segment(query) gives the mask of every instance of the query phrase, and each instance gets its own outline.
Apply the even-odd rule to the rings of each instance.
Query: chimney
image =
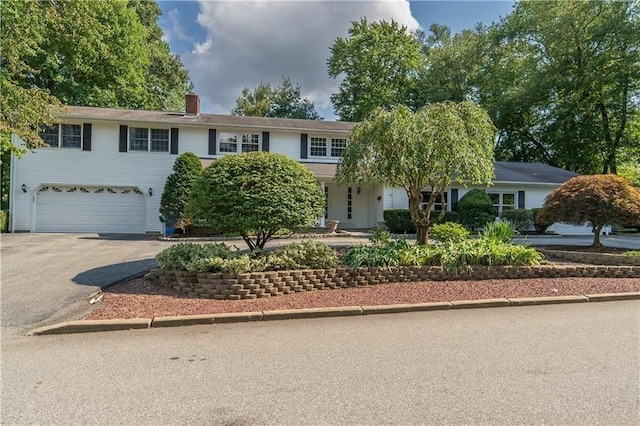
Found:
[[[188,93],[186,96],[186,116],[198,116],[200,113],[200,102],[199,98],[196,94],[192,93]]]

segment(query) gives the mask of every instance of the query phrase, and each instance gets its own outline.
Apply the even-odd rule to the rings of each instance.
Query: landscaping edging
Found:
[[[586,263],[600,265],[621,265],[640,266],[640,256],[629,256],[621,254],[584,252],[576,251],[553,250],[537,247],[536,250],[548,257],[559,259],[572,261],[580,263]]]
[[[168,271],[154,268],[146,277],[159,285],[193,297],[234,300],[262,298],[300,292],[339,288],[356,287],[390,283],[423,281],[505,279],[582,277],[599,278],[640,278],[640,267],[636,266],[555,265],[528,266],[509,266],[491,267],[477,266],[472,269],[457,273],[444,271],[441,267],[404,267],[389,269],[382,269],[374,267],[364,268],[347,268],[261,272],[235,275],[215,273],[189,273],[185,271]]]

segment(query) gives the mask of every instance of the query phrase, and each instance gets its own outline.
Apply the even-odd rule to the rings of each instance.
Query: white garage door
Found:
[[[127,187],[99,187],[65,186],[48,185],[39,189],[36,194],[35,232],[85,232],[108,233],[145,233],[145,202],[143,194],[137,188]]]

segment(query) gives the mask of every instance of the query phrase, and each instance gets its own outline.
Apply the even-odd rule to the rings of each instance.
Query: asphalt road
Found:
[[[640,421],[640,301],[504,308],[266,322],[36,337],[14,337],[3,340],[1,351],[2,387],[1,410],[2,424],[181,425],[315,424],[490,424],[637,425]]]

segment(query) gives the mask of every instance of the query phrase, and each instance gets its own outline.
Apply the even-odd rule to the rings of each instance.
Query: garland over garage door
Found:
[[[96,187],[47,185],[42,187],[36,192],[35,211],[35,232],[84,232],[107,233],[145,233],[145,200],[141,191],[132,187]]]

